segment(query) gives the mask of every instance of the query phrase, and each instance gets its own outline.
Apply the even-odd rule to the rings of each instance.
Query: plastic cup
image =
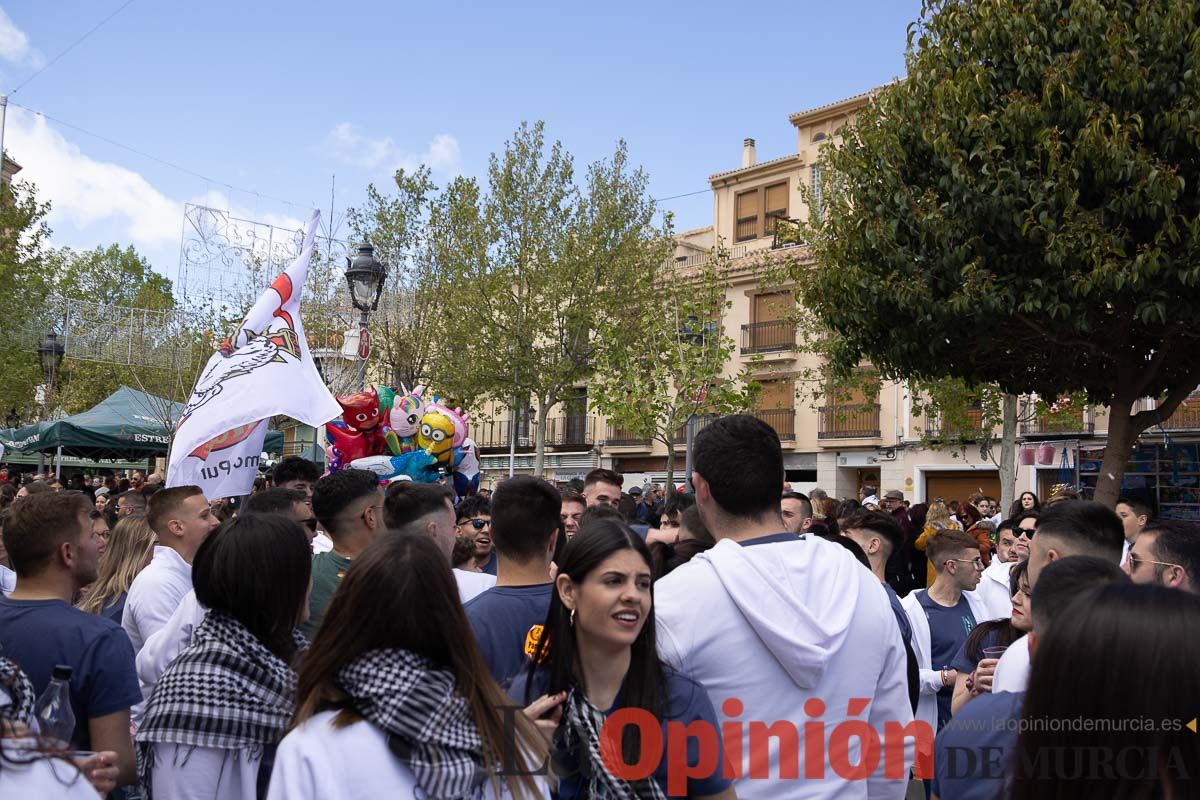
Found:
[[[983,657],[986,659],[999,659],[1004,653],[1008,649],[1007,646],[995,646],[993,647],[988,647],[983,649]]]

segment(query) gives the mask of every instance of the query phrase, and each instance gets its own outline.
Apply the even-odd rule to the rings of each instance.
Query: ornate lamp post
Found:
[[[44,384],[41,390],[42,419],[48,418],[49,414],[48,409],[50,396],[58,370],[65,355],[65,346],[59,341],[55,332],[48,332],[43,340],[38,346],[37,351],[44,378]],[[38,463],[39,474],[45,472],[45,458],[44,453],[39,452]]]
[[[354,307],[360,311],[358,356],[360,360],[357,382],[358,390],[365,390],[366,372],[366,363],[370,350],[370,340],[367,328],[370,313],[376,309],[387,274],[385,266],[374,257],[374,248],[368,243],[363,243],[353,258],[348,257],[345,275]]]

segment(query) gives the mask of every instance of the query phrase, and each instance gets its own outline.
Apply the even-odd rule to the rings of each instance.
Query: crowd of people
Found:
[[[460,500],[445,485],[398,481],[382,487],[374,473],[348,469],[328,475],[303,458],[286,458],[243,499],[208,498],[195,486],[164,487],[158,475],[0,484],[0,797],[231,798],[892,798],[921,795],[941,798],[1190,797],[1200,779],[1200,673],[1195,669],[1200,615],[1200,529],[1159,518],[1138,498],[1121,499],[1114,510],[1064,493],[1045,503],[1024,491],[1005,514],[991,496],[909,505],[900,491],[864,487],[853,500],[795,491],[785,481],[779,437],[753,415],[734,415],[711,422],[695,439],[690,487],[630,486],[613,470],[597,469],[573,487],[519,475]],[[67,743],[48,740],[41,696],[65,673],[75,725]]]

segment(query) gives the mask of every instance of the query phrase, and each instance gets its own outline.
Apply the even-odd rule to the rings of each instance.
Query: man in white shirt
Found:
[[[431,538],[443,553],[449,564],[457,535],[456,516],[450,491],[442,485],[400,481],[389,485],[385,496],[383,518],[388,529],[411,531]],[[453,569],[461,600],[464,604],[496,584],[496,576]]]
[[[869,725],[884,741],[885,723],[911,724],[912,716],[907,687],[905,649],[886,594],[878,579],[841,546],[817,537],[799,537],[785,530],[779,506],[784,465],[778,436],[770,427],[751,415],[732,415],[714,421],[695,437],[692,478],[699,515],[719,543],[658,581],[654,592],[659,655],[668,664],[705,687],[725,729],[741,730],[741,749],[727,748],[735,772],[734,785],[738,798],[903,798],[911,759],[904,753],[883,760],[863,781],[840,775],[830,754],[831,732],[848,720]],[[757,726],[789,723],[797,735],[766,737],[749,734]],[[823,742],[806,741],[817,718]],[[820,753],[824,763],[804,763],[808,753]]]
[[[1031,543],[1027,578],[1031,591],[1035,592],[1037,580],[1043,568],[1057,559],[1074,555],[1091,555],[1119,565],[1125,539],[1123,522],[1113,511],[1094,501],[1070,500],[1056,503],[1038,515],[1036,533]],[[1025,691],[1030,665],[1029,636],[1017,640],[1005,652],[997,664],[993,679],[992,692]]]
[[[1118,499],[1114,509],[1117,515],[1122,520],[1125,541],[1123,549],[1121,565],[1125,564],[1130,550],[1149,521],[1152,515],[1152,509],[1145,501],[1135,498],[1123,497]]]
[[[1024,533],[1018,537],[1018,524],[1028,526],[1029,531],[1036,530],[1036,519],[1023,520],[1019,523],[1012,519],[1002,521],[997,531],[997,544],[995,557],[985,570],[975,591],[985,608],[985,619],[1002,619],[1010,617],[1012,608],[1009,580],[1009,574],[1013,565],[1029,556],[1028,544],[1029,540]]]
[[[134,580],[128,592],[122,624],[136,652],[140,650],[147,639],[164,625],[191,589],[191,563],[202,542],[219,523],[199,486],[180,486],[158,491],[150,499],[147,521],[158,538],[151,562]]]

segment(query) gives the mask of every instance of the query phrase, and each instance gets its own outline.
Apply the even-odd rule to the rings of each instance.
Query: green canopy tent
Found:
[[[185,406],[123,386],[106,399],[87,411],[61,419],[41,422],[15,429],[0,429],[0,442],[6,453],[28,454],[49,452],[91,460],[112,459],[134,461],[167,454],[170,439],[164,419],[177,420]],[[279,431],[268,431],[264,446],[267,451],[277,453],[282,450],[283,436]]]

